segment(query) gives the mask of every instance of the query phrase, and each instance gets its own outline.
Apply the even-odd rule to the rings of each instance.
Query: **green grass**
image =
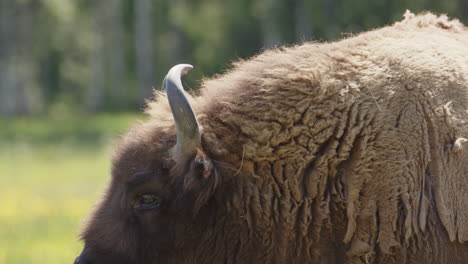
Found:
[[[45,263],[49,264],[72,263],[83,247],[77,237],[81,224],[100,196],[109,177],[111,141],[128,128],[132,121],[142,117],[128,114],[115,116],[105,115],[85,118],[81,117],[65,120],[35,119],[0,120],[0,192],[0,264],[8,264]]]
[[[75,143],[80,145],[102,143],[102,141],[108,139],[108,137],[120,132],[124,132],[127,128],[135,119],[142,118],[142,115],[130,114],[102,114],[95,116],[73,116],[67,115],[54,118],[32,118],[28,117],[13,119],[4,119],[0,118],[0,142],[14,142],[29,143],[37,145],[40,144],[52,144]]]

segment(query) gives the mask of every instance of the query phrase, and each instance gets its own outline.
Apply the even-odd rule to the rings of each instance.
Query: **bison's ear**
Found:
[[[195,215],[214,193],[218,184],[218,176],[216,171],[211,160],[201,149],[197,149],[196,153],[193,159],[191,159],[188,165],[188,169],[184,175],[184,179],[183,186],[184,192],[187,196],[192,202],[192,206],[194,215]]]
[[[187,64],[180,64],[171,68],[165,78],[163,85],[165,86],[169,103],[174,119],[176,126],[177,143],[171,150],[172,157],[176,163],[176,170],[180,170],[175,174],[184,175],[183,186],[183,190],[186,197],[193,201],[192,205],[195,215],[204,203],[206,203],[213,193],[218,183],[213,163],[201,149],[201,138],[199,125],[194,112],[185,94],[180,77],[194,66]]]
[[[210,181],[213,177],[214,169],[213,163],[201,149],[197,149],[195,157],[191,160],[188,172],[185,176],[184,181],[184,190],[194,190]]]

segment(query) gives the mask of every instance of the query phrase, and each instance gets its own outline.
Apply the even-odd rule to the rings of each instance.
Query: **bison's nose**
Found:
[[[81,255],[82,256],[77,257],[74,262],[74,264],[91,264],[91,263],[85,256]]]

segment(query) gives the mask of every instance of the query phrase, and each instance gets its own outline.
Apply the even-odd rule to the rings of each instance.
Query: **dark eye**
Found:
[[[138,196],[135,202],[134,203],[134,208],[140,210],[146,210],[156,208],[161,206],[162,202],[162,198],[154,194],[143,194],[139,196]]]

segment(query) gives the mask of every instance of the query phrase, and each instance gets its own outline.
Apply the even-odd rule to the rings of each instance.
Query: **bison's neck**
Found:
[[[313,74],[294,68],[294,72],[284,71],[284,76],[266,77],[258,82],[251,81],[244,83],[241,96],[211,107],[200,120],[204,128],[204,138],[214,156],[232,165],[233,194],[226,203],[238,236],[232,243],[245,244],[253,240],[252,245],[263,249],[267,256],[279,261],[294,254],[309,259],[330,253],[325,250],[331,248],[337,252],[346,251],[346,258],[364,258],[371,261],[379,254],[390,255],[399,250],[403,253],[405,245],[426,237],[429,219],[442,217],[442,222],[452,239],[466,239],[466,226],[446,208],[451,208],[466,219],[461,203],[451,203],[454,198],[440,187],[452,188],[461,197],[466,194],[461,186],[466,186],[462,172],[453,171],[449,173],[450,167],[462,169],[463,159],[445,151],[446,146],[465,134],[456,133],[447,120],[454,120],[449,113],[444,113],[443,105],[450,101],[461,100],[442,92],[449,86],[455,90],[466,84],[452,84],[429,74],[425,80],[431,88],[424,87],[410,65],[402,64],[395,70],[390,63],[352,55],[348,56],[354,60],[365,59],[362,69],[348,66],[348,57],[337,54],[342,60],[335,62],[333,69],[340,69],[342,75],[336,75],[331,68],[326,71],[317,68],[315,74],[321,76],[321,82],[315,79]],[[448,182],[464,183],[452,187]],[[448,238],[444,236],[439,238],[443,244]],[[413,250],[423,251],[418,244]],[[443,163],[452,158],[454,164]],[[301,78],[290,79],[301,74]]]
[[[225,216],[227,224],[220,233],[226,243],[225,255],[234,258],[255,253],[256,261],[268,263],[289,259],[314,260],[325,262],[342,262],[341,258],[362,258],[375,259],[378,254],[404,253],[403,245],[434,234],[425,233],[425,220],[438,215],[430,203],[431,186],[424,184],[429,161],[423,150],[431,147],[432,142],[417,134],[409,141],[407,132],[411,126],[423,126],[427,129],[442,131],[440,125],[433,120],[443,120],[434,114],[429,118],[417,109],[433,110],[431,105],[409,104],[405,111],[383,112],[371,110],[377,107],[372,99],[350,104],[343,103],[326,118],[322,118],[316,107],[305,108],[301,114],[302,121],[298,123],[282,124],[276,122],[256,121],[253,128],[241,127],[234,129],[218,125],[219,131],[223,131],[223,144],[215,141],[211,146],[216,146],[220,159],[233,164],[231,168],[225,169],[229,179],[230,194],[223,205],[226,211],[220,211],[219,217]],[[418,252],[422,250],[416,243],[410,252]],[[443,243],[447,243],[447,237],[443,235],[437,238]],[[400,109],[399,105],[389,104],[385,107]],[[412,109],[417,113],[407,118]],[[222,138],[218,134],[212,133],[213,138]]]

